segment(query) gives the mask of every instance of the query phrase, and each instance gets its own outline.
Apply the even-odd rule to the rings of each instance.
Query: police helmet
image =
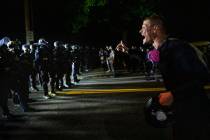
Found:
[[[174,121],[174,117],[172,107],[168,106],[163,106],[159,104],[159,97],[157,96],[153,97],[151,97],[147,100],[145,105],[144,108],[145,119],[148,124],[154,127],[159,128],[164,128],[168,127],[172,125]]]
[[[15,48],[16,46],[16,45],[15,41],[9,41],[7,44],[8,47],[11,48]]]
[[[46,45],[49,43],[45,40],[46,39],[41,38],[38,40],[38,44],[40,45],[44,45],[42,44]]]
[[[55,46],[53,47],[60,47],[64,44],[60,41],[55,41],[53,45]]]
[[[7,45],[8,42],[12,40],[9,39],[11,38],[5,37],[1,39],[0,42],[0,46],[5,45]]]
[[[72,45],[71,48],[73,50],[77,49],[76,45]]]
[[[65,43],[64,46],[65,49],[71,49],[71,45],[67,43]]]
[[[25,53],[25,51],[29,51],[30,49],[30,45],[28,44],[24,44],[22,45],[22,49]]]

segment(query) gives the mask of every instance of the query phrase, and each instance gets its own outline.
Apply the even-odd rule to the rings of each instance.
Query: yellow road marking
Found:
[[[59,92],[61,94],[97,94],[102,93],[100,94],[111,93],[121,93],[136,92],[160,92],[165,90],[165,88],[161,87],[163,88],[159,87],[161,88],[140,88],[124,89],[77,89],[65,91]],[[210,89],[210,86],[205,86],[205,89]]]

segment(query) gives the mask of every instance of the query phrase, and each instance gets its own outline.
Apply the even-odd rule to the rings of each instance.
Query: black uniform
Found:
[[[56,69],[55,67],[56,71],[56,89],[58,90],[62,90],[64,86],[64,82],[63,79],[66,67],[65,64],[66,64],[65,61],[66,63],[65,56],[65,49],[63,45],[59,45],[57,46],[56,46],[54,50],[55,65]]]
[[[71,55],[72,53],[72,77],[74,82],[79,82],[79,79],[77,78],[77,74],[79,74],[80,59],[79,55],[80,55],[79,49],[77,48],[75,49],[73,49]]]
[[[208,98],[204,90],[204,86],[208,79],[208,70],[200,56],[198,56],[198,52],[191,46],[187,43],[179,40],[173,39],[167,39],[164,43],[159,49],[160,53],[160,70],[162,74],[164,80],[165,86],[167,90],[172,92],[174,99],[173,107],[175,116],[175,123],[173,126],[174,140],[205,140],[209,140],[207,131],[208,125],[208,110],[210,109],[208,105]]]
[[[70,87],[72,86],[71,79],[72,65],[72,57],[70,45],[69,47],[68,45],[66,49],[65,47],[64,55],[65,61],[64,65],[64,69],[65,73],[64,74],[67,86]]]
[[[28,101],[29,97],[29,84],[30,82],[29,77],[32,72],[33,68],[33,57],[32,59],[31,55],[29,51],[27,52],[25,52],[20,55],[20,64],[23,70],[21,76],[22,74],[22,79],[23,79],[21,83],[22,85],[22,89]]]
[[[36,45],[32,44],[32,50],[30,52],[30,56],[32,59],[32,64],[31,79],[31,85],[33,88],[34,89],[38,91],[40,90],[38,88],[37,85],[38,82],[37,77],[39,73],[39,66],[36,62],[35,58],[35,54],[38,47],[38,45]],[[41,81],[39,81],[41,83],[42,85]],[[40,78],[38,79],[40,80]]]
[[[23,53],[19,46],[14,46],[14,51],[11,52],[10,59],[10,63],[12,67],[11,72],[11,80],[10,78],[11,86],[11,90],[13,90],[14,94],[13,101],[14,99],[14,103],[20,103],[21,107],[23,110],[25,112],[29,110],[28,101],[29,89],[28,84],[29,80],[27,72],[25,71],[28,71],[24,69],[25,64],[24,59],[21,59],[21,54]]]
[[[4,46],[0,46],[0,78],[1,76],[0,81],[0,88],[1,92],[0,97],[0,105],[3,111],[4,116],[9,114],[8,104],[7,106],[8,97],[9,93],[10,93],[10,89],[9,84],[10,86],[10,82],[9,78],[10,80],[11,65],[9,63],[9,55],[8,55],[9,53],[7,49],[7,46],[3,45]]]
[[[44,91],[44,95],[47,96],[48,96],[48,84],[50,79],[49,79],[51,76],[51,83],[50,81],[51,88],[51,92],[54,92],[55,75],[54,65],[53,52],[52,48],[51,48],[48,46],[43,44],[36,50],[35,57],[35,61],[37,62],[35,62],[39,67],[39,72],[40,70],[42,84]]]

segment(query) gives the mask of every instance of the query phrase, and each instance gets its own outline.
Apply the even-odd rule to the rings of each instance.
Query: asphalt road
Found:
[[[9,98],[9,103],[12,113],[17,115],[15,119],[11,120],[6,120],[0,117],[0,140],[39,140],[43,139],[56,140],[83,140],[87,139],[96,140],[165,140],[171,140],[171,128],[161,129],[151,127],[145,122],[143,108],[146,100],[160,91],[164,90],[161,82],[153,81],[147,81],[144,76],[134,75],[125,75],[117,77],[113,77],[108,75],[102,76],[88,76],[84,76],[79,84],[70,89],[66,89],[58,94],[56,97],[46,100],[42,98],[43,94],[42,90],[38,92],[31,92],[30,97],[36,101],[29,104],[30,106],[36,109],[35,111],[26,113],[22,112],[19,106],[15,106]]]

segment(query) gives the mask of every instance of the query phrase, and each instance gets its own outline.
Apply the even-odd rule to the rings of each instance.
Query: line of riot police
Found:
[[[69,88],[74,84],[71,82],[77,83],[79,82],[79,78],[78,80],[77,75],[79,72],[80,61],[79,57],[80,55],[79,48],[75,45],[73,45],[65,44],[60,41],[55,41],[53,45],[50,45],[47,41],[43,39],[39,39],[38,43],[34,45],[37,45],[35,52],[35,57],[34,61],[39,73],[38,74],[40,78],[40,82],[44,90],[44,96],[42,96],[46,99],[56,96],[56,91],[60,91],[64,88]],[[50,89],[48,89],[48,82],[50,86]]]
[[[20,105],[23,112],[27,112],[33,110],[28,103],[32,101],[29,97],[30,87],[34,90],[39,90],[38,85],[42,85],[44,92],[43,98],[48,99],[56,96],[56,91],[60,91],[64,88],[69,88],[80,81],[77,77],[79,73],[80,63],[80,53],[79,46],[75,45],[65,44],[59,41],[55,41],[53,45],[49,43],[44,39],[39,39],[37,43],[26,44],[22,45],[19,41],[12,41],[8,38],[3,38],[0,42],[0,87],[1,93],[0,100],[0,104],[3,111],[3,116],[7,118],[13,117],[8,108],[7,101],[9,96],[13,97],[13,102]]]
[[[32,60],[25,49],[25,47],[23,44],[23,50],[19,41],[12,41],[8,40],[1,44],[0,51],[0,66],[1,68],[0,73],[1,77],[0,82],[0,89],[1,91],[0,102],[3,112],[3,116],[7,118],[12,117],[12,116],[9,111],[7,103],[8,97],[12,95],[14,103],[18,103],[21,107],[24,112],[26,112],[30,110],[33,110],[29,107],[28,103],[30,99],[29,98],[29,77],[31,69],[30,69],[32,64]]]

